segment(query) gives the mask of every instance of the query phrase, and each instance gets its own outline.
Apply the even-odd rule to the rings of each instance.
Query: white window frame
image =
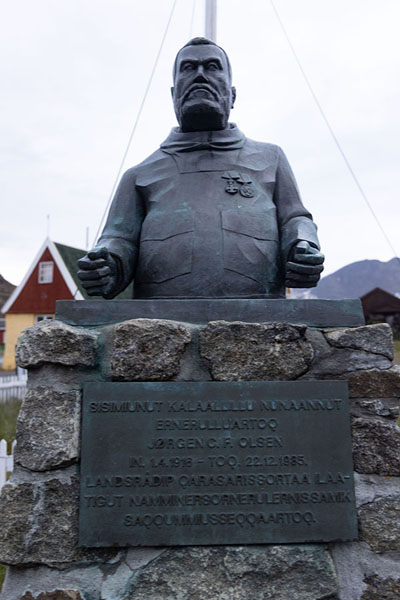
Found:
[[[41,322],[45,320],[50,320],[54,319],[54,315],[52,314],[38,314],[40,315],[35,315],[35,324]]]
[[[39,263],[38,278],[38,284],[47,284],[53,282],[54,268],[54,261],[44,261]]]

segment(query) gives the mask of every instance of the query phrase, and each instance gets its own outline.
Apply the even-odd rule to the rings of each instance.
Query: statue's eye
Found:
[[[181,70],[184,71],[189,71],[194,69],[194,68],[193,64],[189,63],[186,63],[182,66]]]
[[[207,63],[207,69],[210,70],[218,70],[219,68],[218,64],[215,62],[211,62]]]

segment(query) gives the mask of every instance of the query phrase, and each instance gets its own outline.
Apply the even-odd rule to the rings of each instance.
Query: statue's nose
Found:
[[[202,82],[207,81],[206,75],[205,74],[203,65],[200,65],[197,67],[196,74],[194,81],[197,82]]]

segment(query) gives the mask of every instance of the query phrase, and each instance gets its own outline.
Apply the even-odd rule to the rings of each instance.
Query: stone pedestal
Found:
[[[328,328],[282,323],[215,321],[199,324],[152,318],[139,318],[100,326],[70,325],[60,321],[45,321],[22,333],[17,349],[18,364],[29,370],[28,391],[18,420],[15,471],[0,496],[0,562],[10,565],[1,600],[90,600],[227,599],[366,600],[400,598],[400,431],[397,424],[400,389],[400,367],[393,365],[392,333],[388,325]],[[351,402],[353,447],[360,536],[358,543],[326,544],[119,549],[85,549],[77,547],[78,521],[81,393],[85,381],[226,381],[297,380],[305,379],[348,379]]]

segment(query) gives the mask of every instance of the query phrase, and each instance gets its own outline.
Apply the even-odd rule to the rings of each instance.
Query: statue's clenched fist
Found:
[[[98,247],[88,252],[87,255],[78,261],[79,270],[77,274],[88,295],[93,296],[101,296],[109,298],[114,296],[117,285],[118,275],[118,271],[116,259],[110,253],[106,247]]]
[[[287,287],[300,288],[308,288],[316,286],[320,278],[320,275],[324,268],[323,264],[325,257],[321,252],[306,241],[299,241],[292,249],[286,267],[286,277],[285,284]]]

